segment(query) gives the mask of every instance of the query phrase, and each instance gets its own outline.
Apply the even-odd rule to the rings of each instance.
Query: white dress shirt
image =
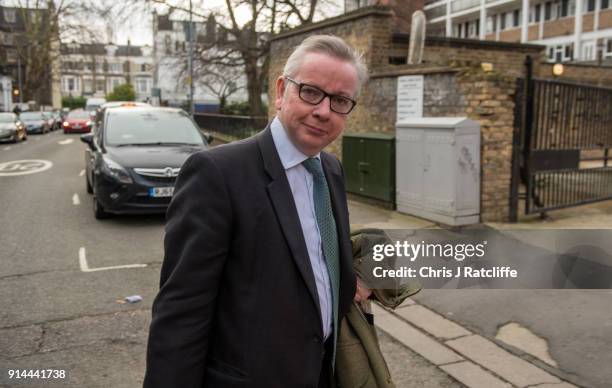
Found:
[[[316,218],[313,194],[313,177],[301,163],[309,158],[296,148],[289,138],[285,129],[279,119],[275,117],[270,126],[274,143],[287,177],[293,196],[307,248],[316,284],[321,311],[323,332],[325,339],[331,334],[333,322],[332,313],[333,315],[332,294],[329,276],[325,259],[323,254],[319,228]],[[315,156],[320,159],[320,153]]]

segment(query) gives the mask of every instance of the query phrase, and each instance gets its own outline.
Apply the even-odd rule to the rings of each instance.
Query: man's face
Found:
[[[288,136],[296,147],[307,156],[314,156],[341,134],[346,124],[347,115],[334,112],[330,110],[330,101],[328,97],[315,106],[299,99],[299,86],[279,76],[276,85],[276,95],[275,106],[278,112],[279,119],[287,131]],[[354,66],[348,62],[319,53],[309,53],[304,58],[298,73],[290,77],[298,82],[315,86],[328,93],[347,97],[353,99],[357,92],[358,78],[357,72]]]

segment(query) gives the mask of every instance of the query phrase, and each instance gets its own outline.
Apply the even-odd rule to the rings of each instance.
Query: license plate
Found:
[[[170,197],[172,196],[174,191],[174,187],[157,187],[153,188],[149,188],[149,196],[152,197]]]
[[[81,126],[77,124],[73,127],[76,129],[80,129],[81,127]]]

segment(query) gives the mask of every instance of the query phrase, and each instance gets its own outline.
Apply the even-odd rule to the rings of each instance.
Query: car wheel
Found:
[[[86,174],[86,189],[88,194],[93,194],[93,188]]]
[[[93,199],[94,205],[94,215],[96,219],[100,220],[108,218],[111,215],[107,212],[106,212],[103,206],[97,199],[95,195],[94,195]]]

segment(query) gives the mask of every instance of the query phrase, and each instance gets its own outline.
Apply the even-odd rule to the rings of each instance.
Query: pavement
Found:
[[[612,290],[447,290],[424,289],[394,311],[378,307],[375,311],[375,322],[380,332],[421,358],[418,363],[412,359],[400,360],[385,354],[398,387],[433,387],[448,386],[450,377],[452,386],[476,388],[511,387],[555,388],[578,387],[612,387],[612,374],[609,367],[612,363],[612,310],[611,306]],[[612,200],[601,203],[552,212],[543,220],[538,216],[522,217],[517,224],[489,223],[482,225],[504,234],[516,230],[571,229],[612,229]],[[438,228],[436,223],[350,200],[349,205],[352,227],[370,227],[386,229],[405,229]],[[428,378],[420,385],[412,385],[407,376],[428,374]]]

